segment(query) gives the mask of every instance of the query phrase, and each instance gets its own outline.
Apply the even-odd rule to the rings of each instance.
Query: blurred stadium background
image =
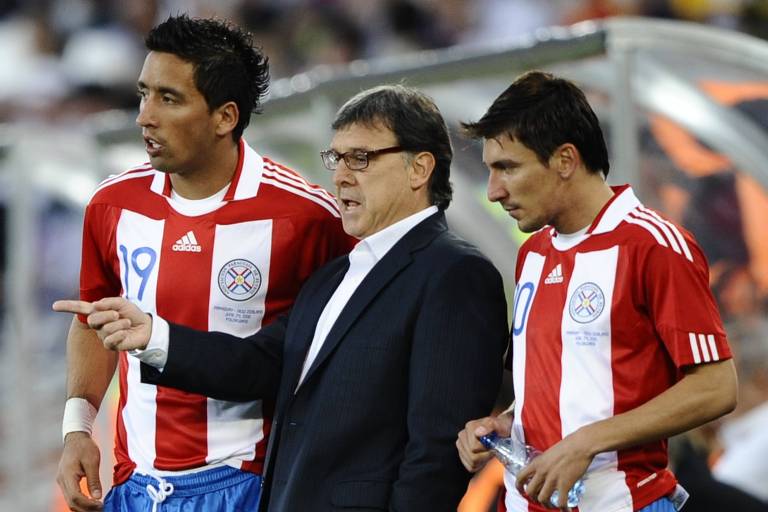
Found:
[[[764,223],[768,215],[768,19],[768,0],[167,0],[0,0],[0,284],[0,511],[65,511],[54,478],[61,446],[60,423],[65,395],[65,340],[69,317],[49,312],[53,299],[77,296],[82,208],[100,179],[147,160],[134,120],[136,113],[135,81],[144,57],[142,34],[171,13],[228,18],[253,32],[271,58],[273,82],[264,114],[254,119],[245,136],[258,151],[288,163],[315,181],[330,187],[330,174],[323,170],[318,154],[331,140],[330,119],[344,98],[376,83],[401,81],[424,88],[434,97],[452,128],[456,153],[453,175],[456,199],[447,213],[454,228],[481,247],[501,270],[511,291],[514,261],[522,236],[500,210],[487,203],[479,146],[458,136],[458,121],[476,119],[516,75],[531,68],[547,69],[576,81],[588,94],[606,129],[612,158],[611,183],[633,182],[644,202],[683,224],[698,237],[710,261],[714,289],[738,357],[742,389],[740,409],[724,420],[674,441],[674,462],[682,473],[687,469],[716,467],[718,454],[734,454],[734,430],[741,444],[752,446],[753,461],[768,461],[768,320],[768,239]],[[500,476],[493,467],[472,483],[462,512],[494,511]],[[100,412],[96,434],[102,441],[102,484],[110,483],[114,390]],[[720,478],[737,482],[742,489],[768,502],[768,475],[745,467],[741,476],[721,471]],[[509,401],[508,388],[501,393],[499,405]]]

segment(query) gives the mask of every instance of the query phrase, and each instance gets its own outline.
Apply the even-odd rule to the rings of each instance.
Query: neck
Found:
[[[431,206],[428,195],[426,193],[414,198],[414,201],[411,203],[410,208],[403,213],[399,220],[402,220],[423,210]]]
[[[589,174],[576,182],[571,184],[564,196],[568,202],[562,213],[553,225],[559,233],[566,234],[574,233],[589,226],[613,196],[613,191],[600,174]]]
[[[211,157],[196,171],[170,174],[171,185],[175,192],[187,199],[201,199],[209,197],[222,189],[232,180],[239,160],[239,144],[229,139],[219,143],[219,147],[209,153]]]

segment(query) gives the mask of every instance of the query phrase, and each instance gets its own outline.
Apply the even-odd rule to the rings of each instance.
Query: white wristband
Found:
[[[88,433],[90,435],[92,432],[94,421],[97,415],[97,409],[87,400],[83,398],[73,397],[67,400],[65,406],[62,425],[62,439],[64,439],[68,433],[80,431]]]

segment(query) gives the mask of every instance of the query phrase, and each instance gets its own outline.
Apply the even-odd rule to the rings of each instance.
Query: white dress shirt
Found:
[[[351,297],[359,285],[374,267],[400,239],[419,223],[431,215],[437,212],[437,207],[433,206],[405,218],[362,240],[353,249],[349,255],[350,266],[341,282],[323,310],[318,321],[310,348],[306,356],[297,387],[301,385],[308,371],[322,347],[328,334]]]
[[[297,388],[303,381],[305,376],[321,349],[329,332],[358,286],[373,268],[389,251],[393,246],[418,224],[438,211],[437,206],[431,206],[399,221],[360,241],[349,254],[350,266],[341,282],[324,308],[318,321],[310,348],[306,356]],[[129,354],[160,370],[166,365],[169,345],[169,329],[167,321],[159,316],[154,316],[150,341],[145,349],[130,351]]]

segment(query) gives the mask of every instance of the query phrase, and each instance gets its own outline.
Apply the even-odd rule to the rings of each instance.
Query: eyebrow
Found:
[[[519,167],[519,163],[511,159],[500,159],[486,164],[489,168],[496,169],[501,169],[501,170],[514,168]]]
[[[354,147],[350,148],[346,151],[340,151],[332,147],[330,149],[340,154],[348,153],[353,152],[368,152],[373,150],[371,149],[370,149],[362,147]]]

